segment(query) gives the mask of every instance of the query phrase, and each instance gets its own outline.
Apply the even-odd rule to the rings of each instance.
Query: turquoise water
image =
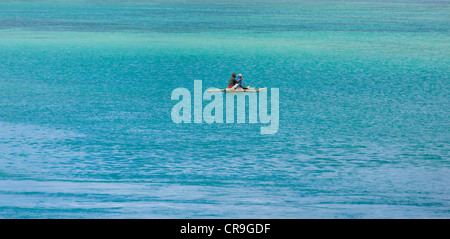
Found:
[[[0,218],[450,218],[450,123],[450,1],[275,1],[162,1],[81,1],[0,1]],[[247,82],[256,87],[280,88],[279,129],[275,135],[260,135],[261,124],[174,124],[170,112],[176,102],[171,100],[171,91],[182,86],[193,92],[194,80],[202,80],[204,87],[225,87],[232,72],[243,73]]]

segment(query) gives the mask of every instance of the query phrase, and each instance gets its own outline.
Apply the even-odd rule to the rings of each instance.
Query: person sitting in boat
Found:
[[[240,83],[238,83],[240,88],[243,88],[243,79],[242,74],[238,74],[238,77],[237,75],[236,80]]]
[[[238,87],[239,87],[239,83],[241,81],[243,80],[241,78],[240,81],[237,80],[236,78],[237,74],[235,73],[233,73],[232,76],[229,81],[228,88],[234,90]]]
[[[239,88],[241,88],[245,90],[249,88],[248,86],[246,87],[243,86],[243,78],[242,74],[239,74],[237,77],[238,85],[239,83]]]
[[[239,74],[238,79],[236,79],[236,73],[233,73],[232,76],[229,81],[228,88],[232,90],[237,90],[235,89],[241,88],[245,90],[249,88],[247,87],[243,87],[243,81],[242,83],[243,77],[242,79],[242,74]]]

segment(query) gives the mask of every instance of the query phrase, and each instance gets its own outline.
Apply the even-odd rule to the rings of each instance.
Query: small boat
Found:
[[[223,89],[211,90],[206,91],[209,92],[222,92],[222,91],[226,93],[232,93],[249,92],[253,93],[268,89],[266,88],[268,87],[262,88],[260,88],[250,87],[245,89],[243,88],[238,88],[234,90],[230,88]]]

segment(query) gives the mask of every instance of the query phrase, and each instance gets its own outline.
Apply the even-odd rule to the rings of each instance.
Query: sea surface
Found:
[[[4,1],[0,1],[0,218],[450,218],[450,1],[269,1],[231,0],[157,1],[132,0],[126,1],[88,0],[62,1]],[[226,88],[232,72],[243,73],[245,83],[258,87],[279,88],[279,129],[275,135],[260,134],[261,123],[210,123],[174,124],[170,112],[177,101],[171,100],[172,90],[182,87],[194,92],[194,80],[202,80],[203,90],[209,87]]]

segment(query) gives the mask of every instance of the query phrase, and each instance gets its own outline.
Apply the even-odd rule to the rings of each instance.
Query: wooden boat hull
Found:
[[[206,91],[208,92],[222,92],[222,91],[226,93],[255,93],[260,91],[265,90],[268,88],[266,87],[264,88],[257,88],[259,89],[254,88],[244,89],[240,88],[233,90],[229,88],[223,89],[211,90]]]

